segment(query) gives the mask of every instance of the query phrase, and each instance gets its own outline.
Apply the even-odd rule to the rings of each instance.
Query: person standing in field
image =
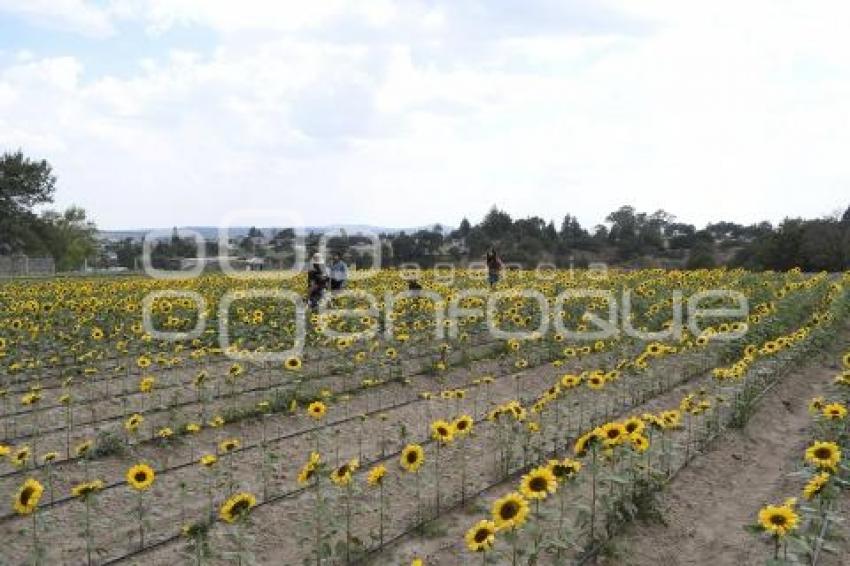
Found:
[[[319,253],[315,253],[311,259],[312,266],[307,275],[308,293],[308,302],[311,308],[317,307],[321,299],[328,284],[329,279],[323,258]]]
[[[503,265],[501,258],[499,257],[494,248],[491,247],[487,253],[486,257],[486,261],[488,272],[488,280],[491,287],[495,286],[499,282]]]
[[[330,278],[330,287],[333,292],[344,288],[348,277],[348,268],[342,257],[338,252],[334,256],[334,261],[331,267]]]

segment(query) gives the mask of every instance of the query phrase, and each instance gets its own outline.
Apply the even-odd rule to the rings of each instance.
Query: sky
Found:
[[[178,225],[288,225],[367,224],[390,227],[419,226],[437,222],[455,227],[464,216],[477,223],[494,204],[516,217],[535,215],[558,222],[568,212],[590,228],[624,203],[649,212],[663,208],[682,221],[700,225],[721,219],[742,222],[828,215],[850,206],[850,2],[768,0],[688,2],[677,0],[411,0],[303,1],[209,0],[0,0],[0,152],[20,149],[33,158],[49,160],[58,178],[55,206],[81,205],[102,229],[161,228]]]

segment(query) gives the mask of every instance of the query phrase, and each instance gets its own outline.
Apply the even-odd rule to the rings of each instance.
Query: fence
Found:
[[[17,255],[13,256],[0,256],[0,277],[35,276],[49,276],[55,274],[55,264],[52,257],[31,257],[24,255]]]

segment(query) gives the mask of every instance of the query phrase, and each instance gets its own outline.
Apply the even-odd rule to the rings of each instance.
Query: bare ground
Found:
[[[599,561],[607,565],[734,566],[765,563],[772,553],[772,546],[742,529],[744,525],[754,523],[759,508],[767,503],[775,503],[800,493],[803,481],[791,475],[800,468],[805,447],[812,441],[811,418],[807,409],[808,400],[822,393],[838,370],[835,351],[827,356],[791,373],[763,397],[757,411],[743,429],[729,429],[675,477],[662,493],[660,505],[665,524],[641,522],[635,523],[613,541],[607,558]],[[822,554],[819,564],[846,564],[850,546],[850,537],[839,544],[842,554]],[[846,511],[850,506],[850,496],[844,491],[838,504]],[[846,348],[850,334],[845,330],[837,345]],[[847,525],[837,525],[837,529],[847,535]]]

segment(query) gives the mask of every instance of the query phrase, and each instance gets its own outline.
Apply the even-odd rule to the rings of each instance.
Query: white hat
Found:
[[[321,254],[317,253],[313,253],[312,259],[311,263],[318,264],[324,264],[324,259]]]

